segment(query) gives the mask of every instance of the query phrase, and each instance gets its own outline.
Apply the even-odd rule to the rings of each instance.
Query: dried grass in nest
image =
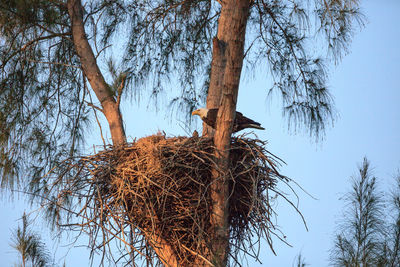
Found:
[[[210,194],[211,170],[214,166],[212,140],[208,138],[194,137],[179,137],[167,138],[162,135],[154,135],[140,139],[121,150],[115,151],[110,149],[79,160],[76,177],[85,182],[88,189],[81,198],[85,198],[83,208],[77,213],[84,218],[80,226],[85,227],[94,239],[101,230],[104,240],[97,247],[102,247],[112,239],[117,238],[125,242],[126,246],[133,245],[134,254],[143,256],[150,260],[154,259],[143,236],[157,229],[176,251],[182,266],[191,266],[196,256],[206,254],[204,247],[210,245],[203,242],[209,240],[211,204]],[[264,237],[272,245],[271,234],[274,234],[273,211],[270,202],[270,192],[277,192],[275,188],[278,180],[288,181],[276,170],[279,160],[265,149],[265,142],[241,136],[232,138],[229,180],[230,184],[229,212],[230,238],[230,255],[234,264],[240,253],[248,253],[255,257],[259,256],[257,251],[251,251],[252,242],[258,242],[257,238]]]

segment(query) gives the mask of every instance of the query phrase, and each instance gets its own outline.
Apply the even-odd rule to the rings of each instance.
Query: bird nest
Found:
[[[209,235],[212,202],[210,194],[210,185],[213,181],[211,171],[215,167],[213,142],[211,138],[197,137],[177,137],[167,138],[163,135],[154,135],[137,140],[122,149],[115,150],[111,148],[91,156],[81,158],[79,162],[70,167],[74,174],[72,178],[58,180],[61,186],[57,197],[58,201],[74,195],[80,202],[79,208],[75,206],[75,214],[82,218],[80,222],[69,226],[74,225],[89,233],[92,248],[107,251],[105,247],[113,238],[120,241],[122,251],[130,251],[127,255],[130,262],[139,262],[140,257],[153,262],[156,257],[146,238],[155,234],[161,235],[173,248],[181,266],[190,266],[205,254],[210,245],[206,241],[211,239]],[[229,195],[230,258],[234,263],[241,253],[249,254],[256,258],[259,252],[254,250],[253,242],[258,242],[261,237],[265,238],[272,248],[272,236],[276,231],[272,218],[274,214],[271,202],[280,193],[276,188],[278,180],[288,182],[287,178],[279,174],[277,170],[280,160],[265,149],[266,142],[241,136],[232,138],[230,154]],[[100,234],[104,239],[97,241]]]

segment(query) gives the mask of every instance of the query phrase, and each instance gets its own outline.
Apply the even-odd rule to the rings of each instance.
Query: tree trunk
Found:
[[[119,107],[111,92],[110,92],[103,76],[96,62],[96,59],[88,41],[84,28],[83,15],[81,0],[68,0],[67,5],[69,14],[71,21],[71,27],[74,45],[77,53],[80,59],[83,71],[87,78],[92,88],[101,104],[103,112],[108,122],[111,134],[113,145],[117,147],[126,144],[126,136],[123,126],[123,122]],[[145,236],[164,265],[173,267],[178,266],[178,261],[173,249],[168,242],[161,237],[161,234],[158,229],[154,229],[153,233],[149,236]]]
[[[213,37],[213,52],[211,65],[210,82],[207,98],[207,108],[210,109],[215,108],[219,108],[221,101],[221,96],[224,76],[225,72],[224,71],[226,64],[225,50],[226,46],[224,42],[219,40],[222,36],[221,32],[224,32],[224,25],[219,25],[217,37]],[[203,136],[214,136],[215,130],[210,126],[203,122]]]
[[[212,241],[213,261],[216,266],[226,266],[229,247],[228,203],[229,191],[229,152],[231,140],[232,128],[235,116],[240,76],[243,63],[244,47],[246,27],[251,0],[223,0],[222,5],[221,14],[219,19],[217,40],[214,40],[213,51],[214,52],[212,65],[209,96],[207,99],[207,107],[218,106],[219,110],[216,122],[216,128],[214,136],[214,143],[216,148],[215,157],[218,168],[212,169],[213,181],[211,188],[211,196],[213,203],[211,221],[213,231],[212,236]]]
[[[97,97],[101,104],[103,112],[108,122],[112,140],[114,146],[120,146],[126,143],[126,136],[124,130],[122,116],[118,106],[96,62],[96,59],[88,41],[84,28],[82,6],[80,0],[68,0],[68,10],[71,21],[71,27],[74,45],[82,66],[83,71]]]

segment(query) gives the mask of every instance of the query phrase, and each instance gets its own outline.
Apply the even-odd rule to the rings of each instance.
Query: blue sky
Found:
[[[286,122],[282,119],[281,110],[275,101],[267,101],[267,90],[270,86],[270,80],[263,78],[259,71],[255,77],[245,73],[239,93],[238,110],[261,123],[268,130],[256,132],[259,138],[269,142],[267,149],[282,158],[287,164],[281,168],[282,173],[292,178],[316,199],[310,197],[299,189],[299,207],[306,219],[309,231],[306,231],[300,218],[295,211],[282,201],[278,201],[276,208],[278,215],[278,224],[292,247],[287,246],[275,239],[275,251],[279,254],[275,257],[264,243],[261,254],[262,265],[249,261],[249,266],[291,266],[297,253],[301,252],[311,266],[327,266],[335,228],[335,222],[339,220],[344,204],[338,199],[350,188],[349,177],[356,173],[357,164],[366,156],[370,159],[381,189],[388,189],[393,182],[393,176],[400,167],[400,53],[399,49],[400,31],[400,0],[387,0],[383,1],[369,0],[362,2],[363,10],[368,20],[366,27],[355,35],[349,54],[345,56],[339,65],[330,67],[329,86],[334,97],[339,116],[333,128],[327,129],[325,140],[317,144],[306,134],[300,133],[296,135],[288,134]],[[163,113],[156,114],[153,109],[147,110],[145,104],[137,112],[137,105],[123,109],[127,132],[132,138],[153,134],[159,130],[163,130],[169,135],[181,135],[185,133],[181,127],[182,123],[175,120],[166,119]],[[24,209],[31,210],[21,199],[13,202],[4,197],[0,201],[0,266],[10,266],[17,261],[17,255],[9,246],[11,229],[15,227]],[[65,259],[68,266],[87,266],[89,251],[83,247],[71,248]],[[66,253],[65,242],[55,246],[50,238],[47,242],[49,250],[57,252],[55,258],[59,259]],[[34,229],[48,235],[46,228],[37,220],[34,224]],[[87,143],[100,143],[95,130],[93,130],[93,138]]]

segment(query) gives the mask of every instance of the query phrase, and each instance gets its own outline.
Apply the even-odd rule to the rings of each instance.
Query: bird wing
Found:
[[[218,112],[218,109],[209,109],[207,113],[207,116],[203,119],[205,123],[212,127],[213,128],[215,128],[215,124]]]
[[[235,120],[237,124],[249,125],[250,124],[256,125],[260,126],[261,124],[249,118],[244,116],[241,112],[236,112],[236,116]]]
[[[237,111],[236,114],[236,115],[233,128],[233,132],[237,132],[246,128],[264,129],[262,126],[261,128],[261,124],[249,118],[245,117],[242,113]]]

